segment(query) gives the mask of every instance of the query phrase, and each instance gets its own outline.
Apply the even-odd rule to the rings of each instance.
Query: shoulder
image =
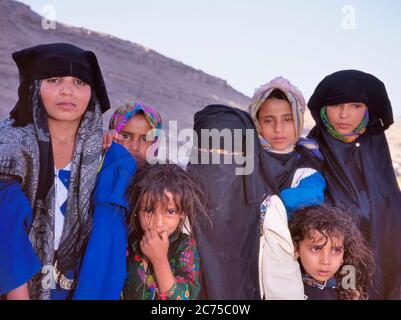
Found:
[[[9,121],[6,126],[4,120],[0,125],[0,174],[4,176],[14,176],[21,180],[22,185],[25,186],[26,181],[33,178],[32,177],[36,172],[29,172],[29,170],[37,171],[39,167],[39,149],[34,129],[32,125],[29,125],[25,127],[17,128],[12,127]]]
[[[9,120],[4,120],[0,122],[0,157],[3,158],[7,155],[13,154],[24,153],[30,154],[34,152],[37,148],[37,139],[35,131],[33,125],[28,125],[24,127],[12,127],[13,122]]]
[[[186,233],[180,232],[179,236],[177,240],[181,243],[186,245],[187,246],[196,246],[196,242],[194,238]]]
[[[128,206],[124,196],[130,182],[137,169],[137,165],[135,160],[127,150],[122,146],[113,142],[111,146],[107,151],[104,157],[98,177],[94,195],[95,202],[110,202],[117,203],[124,206]]]
[[[298,149],[302,148],[303,149],[310,151],[311,155],[318,158],[323,159],[323,155],[321,153],[319,149],[319,145],[315,139],[309,137],[307,138],[301,138],[297,141],[296,145]]]
[[[20,183],[14,179],[8,180],[4,180],[0,179],[0,211],[14,210],[18,207],[19,208],[23,207],[30,208],[30,203],[23,191]]]
[[[5,119],[7,120],[0,121],[0,145],[9,142],[18,142],[25,145],[27,145],[23,143],[27,138],[28,142],[32,140],[36,140],[35,130],[32,124],[22,127],[13,127],[13,121],[9,119]]]
[[[308,184],[314,184],[314,185],[318,184],[324,186],[325,186],[325,180],[322,174],[318,171],[313,168],[300,168],[295,171],[293,181],[292,188],[294,188],[298,186],[298,185],[302,183],[303,185]]]
[[[196,242],[194,238],[186,234],[181,232],[178,237],[176,241],[176,250],[179,255],[185,255],[189,253],[187,252],[191,252],[194,254],[198,255],[198,252]]]
[[[307,167],[313,168],[319,171],[321,171],[324,160],[323,154],[320,151],[318,143],[314,139],[308,138],[300,138],[297,142],[296,146],[297,162],[297,167],[300,168],[309,168]]]
[[[136,161],[135,160],[125,147],[117,143],[113,142],[112,144],[105,154],[101,170],[106,170],[115,167],[121,167],[131,171],[135,171],[137,167]]]

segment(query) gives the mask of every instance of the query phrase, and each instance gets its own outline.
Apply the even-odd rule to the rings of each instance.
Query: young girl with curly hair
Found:
[[[296,211],[289,223],[289,227],[294,244],[296,254],[301,266],[306,298],[312,300],[364,300],[368,298],[367,292],[374,268],[373,256],[362,235],[350,215],[332,207],[318,206],[309,206]]]

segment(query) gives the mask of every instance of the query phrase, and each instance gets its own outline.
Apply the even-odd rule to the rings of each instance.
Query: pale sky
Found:
[[[140,44],[162,54],[225,80],[238,91],[251,97],[256,88],[279,75],[286,77],[302,90],[307,100],[319,81],[328,74],[343,69],[358,69],[375,75],[385,83],[396,115],[401,117],[401,18],[401,1],[393,0],[311,0],[307,1],[291,0],[168,0],[130,0],[97,1],[57,0],[22,0],[40,14],[46,4],[54,7],[57,21],[105,33]]]

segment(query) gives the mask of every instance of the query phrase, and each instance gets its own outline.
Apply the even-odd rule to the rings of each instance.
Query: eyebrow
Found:
[[[307,246],[310,247],[322,247],[322,248],[326,245],[322,244],[311,244]]]
[[[262,119],[267,118],[274,118],[278,116],[272,115],[266,115],[262,117]],[[288,113],[286,114],[280,115],[281,117],[292,116],[292,113]]]

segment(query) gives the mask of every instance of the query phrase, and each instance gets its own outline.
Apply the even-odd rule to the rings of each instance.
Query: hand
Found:
[[[114,130],[105,131],[103,135],[102,144],[102,148],[104,149],[108,149],[111,145],[114,139],[117,143],[121,143],[123,139],[122,135],[118,133],[113,129]]]
[[[154,229],[150,229],[146,231],[140,242],[140,247],[143,253],[152,263],[154,265],[167,258],[168,251],[169,245],[169,240],[166,231],[158,232]]]
[[[24,284],[17,288],[6,294],[6,299],[9,300],[30,300],[28,288],[28,284],[26,283],[24,283]]]

